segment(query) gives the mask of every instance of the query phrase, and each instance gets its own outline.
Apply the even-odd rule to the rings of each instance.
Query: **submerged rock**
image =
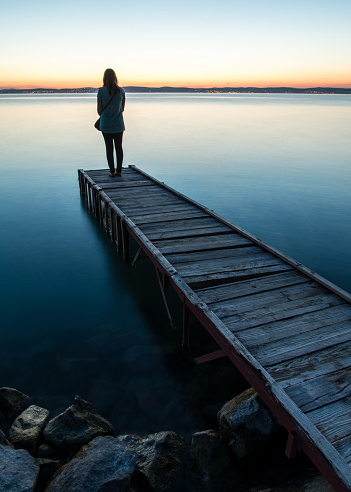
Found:
[[[38,442],[42,432],[49,419],[49,411],[36,405],[32,405],[21,413],[15,420],[9,431],[9,439],[16,448],[24,448],[32,454],[34,454],[37,448]]]
[[[250,388],[240,395],[226,403],[218,413],[218,421],[220,432],[223,438],[228,441],[234,455],[238,458],[245,458],[256,452],[262,446],[270,440],[272,436],[276,434],[283,428],[275,417],[262,401],[254,390]]]
[[[39,467],[34,458],[26,451],[22,449],[14,449],[8,446],[0,445],[0,491],[19,492],[32,492],[36,485],[39,471]]]
[[[184,465],[186,449],[184,439],[174,432],[168,431],[149,435],[144,438],[137,436],[122,436],[118,438],[136,453],[137,459],[137,464],[136,473],[139,481],[157,492],[178,492],[183,490],[184,480]]]
[[[216,431],[211,430],[195,433],[192,438],[190,449],[190,464],[189,469],[190,483],[193,491],[210,492],[214,491],[229,492],[235,490],[235,486],[241,482],[241,477],[234,469],[231,462],[227,446]]]
[[[24,409],[28,407],[30,399],[28,396],[15,389],[6,387],[2,387],[0,390],[0,424],[2,423],[7,425],[11,425],[13,421]]]
[[[111,424],[99,414],[93,406],[79,396],[76,396],[73,404],[67,410],[50,421],[44,430],[44,438],[46,442],[59,450],[63,452],[76,452],[79,448],[98,436],[112,434],[114,430]]]
[[[107,491],[122,492],[130,490],[130,480],[135,469],[136,462],[135,453],[126,446],[113,437],[108,436],[106,437],[97,437],[88,444],[82,447],[72,460],[58,471],[53,480],[46,489],[46,492],[109,492]]]

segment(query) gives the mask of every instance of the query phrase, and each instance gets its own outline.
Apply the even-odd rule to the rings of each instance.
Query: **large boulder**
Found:
[[[8,446],[0,445],[0,491],[17,492],[32,492],[36,485],[39,471],[39,467],[36,463],[34,458],[26,451],[22,449],[14,449]]]
[[[82,447],[81,449],[69,463],[61,468],[56,474],[53,480],[46,489],[46,492],[122,492],[130,490],[130,480],[135,469],[136,462],[135,453],[115,438],[111,436],[105,437],[97,437],[88,444]]]
[[[252,388],[250,388],[240,395],[226,403],[218,413],[218,421],[220,432],[223,438],[228,441],[234,456],[240,459],[248,457],[253,454],[261,447],[269,442],[273,436],[281,430],[282,426]]]
[[[4,430],[10,426],[14,420],[24,409],[28,407],[30,399],[28,396],[15,389],[6,387],[0,387],[0,424]]]
[[[36,452],[38,441],[45,426],[49,419],[49,411],[43,408],[33,405],[32,405],[24,411],[16,418],[9,431],[9,439],[16,448],[24,448],[32,454]]]
[[[227,492],[232,492],[241,481],[241,476],[234,469],[229,456],[228,447],[223,441],[218,433],[213,430],[199,432],[194,434],[191,441],[190,449],[189,472],[189,480],[193,491],[209,492],[216,491]]]
[[[95,408],[89,403],[79,396],[76,396],[73,404],[67,410],[51,420],[47,425],[43,433],[45,441],[62,452],[66,453],[75,452],[82,446],[86,444],[97,436],[108,435],[114,432],[112,425],[108,421],[98,414]]]
[[[136,476],[141,485],[151,488],[157,492],[178,492],[183,490],[184,480],[184,467],[186,447],[184,439],[173,431],[167,431],[149,435],[144,438],[128,435],[117,438],[129,447],[135,452],[137,457]]]

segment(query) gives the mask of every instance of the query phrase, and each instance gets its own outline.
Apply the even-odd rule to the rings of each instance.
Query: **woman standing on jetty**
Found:
[[[105,70],[103,78],[103,87],[100,87],[97,94],[97,111],[100,116],[100,126],[105,142],[107,159],[110,170],[109,177],[122,176],[123,150],[122,145],[123,133],[125,129],[123,117],[123,113],[125,105],[125,93],[123,88],[119,87],[116,74],[113,69],[109,68]],[[113,144],[115,145],[117,165],[117,171],[115,174],[113,150]]]

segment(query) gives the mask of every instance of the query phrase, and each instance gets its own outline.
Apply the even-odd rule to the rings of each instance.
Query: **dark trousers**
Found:
[[[113,148],[113,144],[115,145],[117,165],[117,173],[122,173],[123,153],[122,142],[123,136],[123,132],[119,133],[104,133],[103,131],[103,135],[105,142],[107,159],[111,174],[115,172],[114,163]]]

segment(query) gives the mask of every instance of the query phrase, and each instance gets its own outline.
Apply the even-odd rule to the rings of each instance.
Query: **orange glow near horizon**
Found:
[[[222,87],[288,87],[301,88],[322,87],[351,88],[351,81],[349,77],[344,77],[336,78],[328,74],[328,75],[317,77],[312,77],[270,78],[239,78],[229,81],[226,79],[215,79],[209,80],[178,78],[173,80],[164,78],[154,79],[147,77],[138,79],[118,77],[120,85],[125,87],[129,86],[150,87],[154,88],[167,86],[176,87],[203,88]],[[60,79],[29,78],[20,81],[15,79],[0,80],[0,89],[26,89],[28,90],[38,88],[70,89],[86,87],[92,87],[96,88],[102,86],[102,81],[100,78],[88,79],[75,78],[75,79],[64,78]]]

